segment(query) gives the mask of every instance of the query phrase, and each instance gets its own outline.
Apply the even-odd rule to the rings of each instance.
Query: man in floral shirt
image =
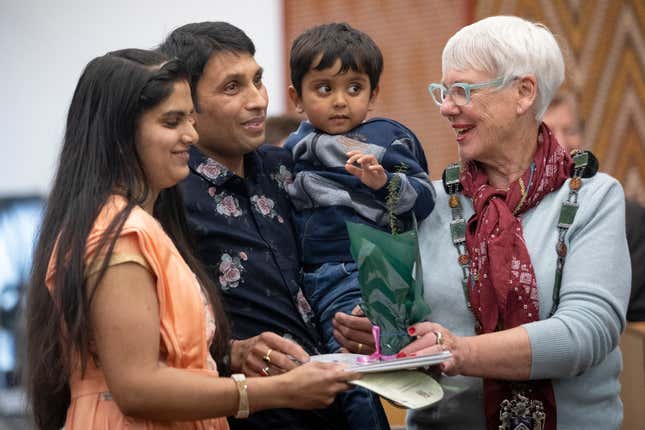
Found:
[[[269,376],[296,366],[295,359],[305,360],[322,348],[311,310],[301,291],[301,277],[296,238],[291,219],[291,207],[284,187],[292,178],[290,171],[291,154],[281,148],[265,145],[265,123],[268,95],[262,81],[262,69],[254,59],[255,48],[252,42],[240,29],[224,22],[205,22],[185,25],[173,31],[159,48],[172,57],[177,57],[185,62],[191,76],[191,86],[195,109],[195,125],[200,137],[198,143],[191,148],[189,165],[191,173],[181,185],[190,227],[193,232],[198,252],[213,278],[219,282],[226,311],[232,324],[233,337],[230,367],[250,375]],[[245,420],[228,419],[232,429],[344,429],[347,425],[335,403],[325,410],[303,411],[289,409],[271,410],[255,413]],[[270,360],[262,359],[270,354]]]

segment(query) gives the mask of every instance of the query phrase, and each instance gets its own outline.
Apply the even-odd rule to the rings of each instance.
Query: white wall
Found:
[[[131,47],[152,48],[159,44],[172,29],[189,22],[208,21],[227,21],[239,27],[247,33],[256,45],[256,58],[266,71],[264,75],[270,98],[269,113],[281,113],[284,107],[283,34],[281,0],[108,0],[0,0],[0,110],[0,195],[37,192],[44,193],[48,192],[56,164],[68,106],[77,81],[84,66],[93,58],[112,50]]]

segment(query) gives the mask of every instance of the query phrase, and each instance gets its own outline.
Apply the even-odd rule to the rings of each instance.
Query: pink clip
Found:
[[[372,329],[372,333],[375,343],[375,352],[370,355],[363,355],[357,358],[357,362],[362,364],[375,362],[378,361],[387,361],[391,360],[396,359],[396,354],[390,355],[382,355],[380,345],[380,327],[373,324]]]

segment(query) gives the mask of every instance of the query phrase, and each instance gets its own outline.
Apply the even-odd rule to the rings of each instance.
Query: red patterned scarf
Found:
[[[572,163],[571,158],[557,142],[547,127],[542,123],[538,133],[538,143],[532,166],[506,190],[500,190],[488,184],[487,175],[477,163],[468,163],[462,171],[461,180],[465,196],[472,198],[475,214],[467,221],[466,244],[470,258],[469,298],[481,333],[487,333],[519,326],[539,319],[539,299],[534,270],[524,240],[520,215],[537,204],[549,193],[560,188],[569,176]],[[497,430],[500,423],[499,418],[500,404],[504,399],[511,399],[520,384],[496,380],[484,379],[484,392],[487,428]],[[556,429],[556,409],[553,391],[549,380],[525,382],[521,384],[522,395],[542,402],[546,414],[545,429]]]

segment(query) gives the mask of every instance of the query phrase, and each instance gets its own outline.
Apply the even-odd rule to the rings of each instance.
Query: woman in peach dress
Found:
[[[274,407],[319,408],[330,404],[337,393],[348,388],[347,381],[359,377],[333,364],[309,363],[277,376],[247,379],[240,374],[219,378],[217,365],[230,347],[227,322],[217,293],[191,252],[184,231],[185,220],[176,184],[188,175],[188,148],[197,141],[190,90],[182,64],[153,51],[131,49],[113,52],[91,61],[83,72],[71,103],[59,166],[49,200],[35,256],[32,284],[28,305],[29,388],[36,425],[40,429],[204,429],[227,430],[226,416],[242,418],[255,411]],[[243,367],[238,363],[232,362],[232,369]]]

